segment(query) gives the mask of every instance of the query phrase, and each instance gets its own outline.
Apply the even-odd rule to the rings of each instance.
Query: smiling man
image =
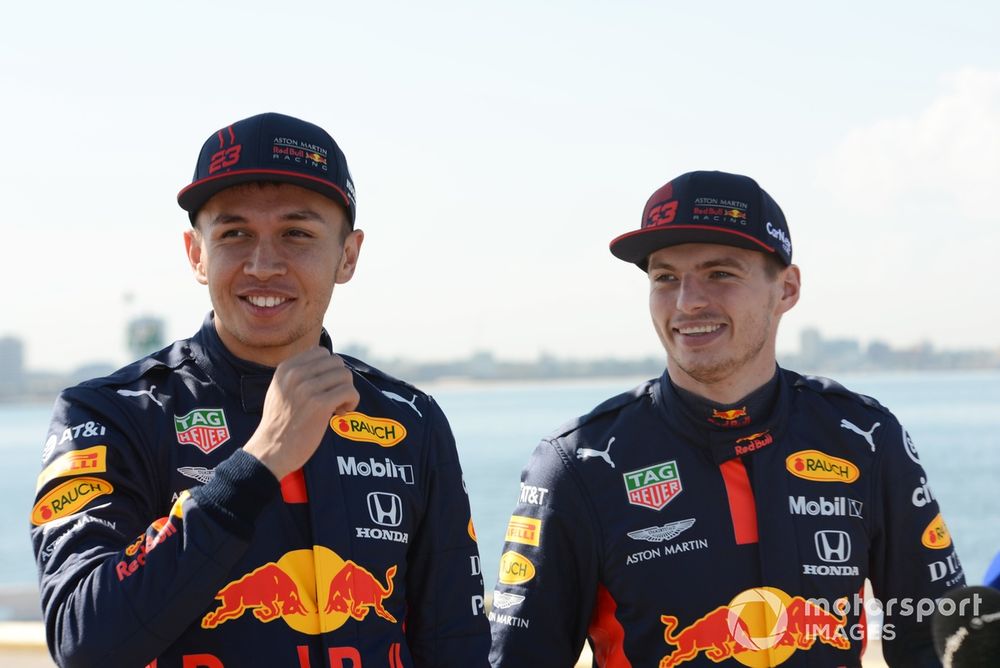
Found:
[[[603,403],[541,442],[522,475],[522,491],[509,525],[491,612],[494,668],[530,666],[571,667],[587,640],[600,668],[699,666],[857,666],[868,634],[862,593],[866,578],[886,610],[881,633],[886,660],[893,666],[937,666],[928,622],[936,600],[965,577],[910,437],[893,415],[873,399],[852,393],[829,379],[805,376],[777,367],[775,345],[779,321],[800,299],[800,279],[785,218],[777,204],[752,178],[720,172],[693,172],[679,176],[655,192],[645,206],[640,229],[621,235],[610,244],[613,255],[638,266],[647,276],[652,324],[668,356],[664,375]]]
[[[155,668],[234,668],[246,666],[441,668],[486,667],[489,642],[477,545],[456,448],[446,418],[431,397],[352,358],[335,353],[323,323],[335,286],[353,278],[364,237],[355,227],[355,192],[343,152],[326,130],[295,118],[271,113],[241,120],[214,133],[203,145],[192,182],[177,195],[192,224],[183,237],[195,279],[208,287],[213,308],[199,332],[111,375],[65,390],[56,403],[31,520],[49,648],[59,666],[151,666]]]

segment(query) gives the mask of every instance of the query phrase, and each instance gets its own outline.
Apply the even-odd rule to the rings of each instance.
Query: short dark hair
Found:
[[[782,261],[776,254],[768,253],[761,253],[764,259],[764,268],[766,276],[768,279],[773,281],[787,266]]]

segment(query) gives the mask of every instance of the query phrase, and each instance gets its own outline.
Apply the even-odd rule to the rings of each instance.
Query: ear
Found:
[[[335,283],[346,283],[352,278],[356,269],[360,253],[360,249],[364,239],[364,234],[362,230],[359,229],[351,231],[344,240],[343,249],[340,259],[335,278]]]
[[[790,310],[798,301],[800,296],[801,282],[800,269],[794,264],[785,268],[778,277],[778,281],[781,287],[781,294],[777,304],[778,313],[782,314]]]
[[[199,230],[192,228],[184,232],[184,242],[187,256],[195,277],[198,282],[204,285],[208,284],[207,274],[202,259],[203,248],[202,247],[202,236]]]

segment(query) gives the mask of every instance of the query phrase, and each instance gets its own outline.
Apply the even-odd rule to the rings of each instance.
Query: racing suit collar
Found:
[[[668,423],[678,433],[686,436],[694,446],[708,451],[712,459],[719,464],[739,456],[749,456],[770,445],[783,435],[787,421],[790,392],[783,374],[777,366],[775,376],[766,384],[746,398],[747,402],[738,402],[737,409],[721,410],[710,408],[706,411],[692,406],[692,401],[682,396],[681,391],[673,384],[666,369],[653,389],[654,396]],[[749,410],[752,404],[754,412]]]
[[[209,312],[204,321],[200,330],[192,339],[192,353],[198,363],[218,386],[228,394],[240,397],[243,409],[248,413],[258,414],[262,413],[265,396],[275,370],[274,368],[239,358],[231,353],[221,340],[214,324],[214,312]],[[332,340],[323,328],[319,343],[328,350],[332,350]]]

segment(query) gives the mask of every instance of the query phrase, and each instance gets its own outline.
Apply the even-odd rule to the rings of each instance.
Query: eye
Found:
[[[711,278],[729,278],[734,277],[734,274],[724,270],[713,270],[710,275]]]
[[[286,236],[294,238],[312,238],[314,235],[310,232],[306,230],[299,228],[294,228],[286,231]]]
[[[218,235],[220,239],[235,238],[247,236],[246,230],[239,228],[228,228]]]
[[[662,283],[668,283],[675,282],[679,279],[674,274],[667,272],[657,272],[653,274],[652,279],[653,282]]]

